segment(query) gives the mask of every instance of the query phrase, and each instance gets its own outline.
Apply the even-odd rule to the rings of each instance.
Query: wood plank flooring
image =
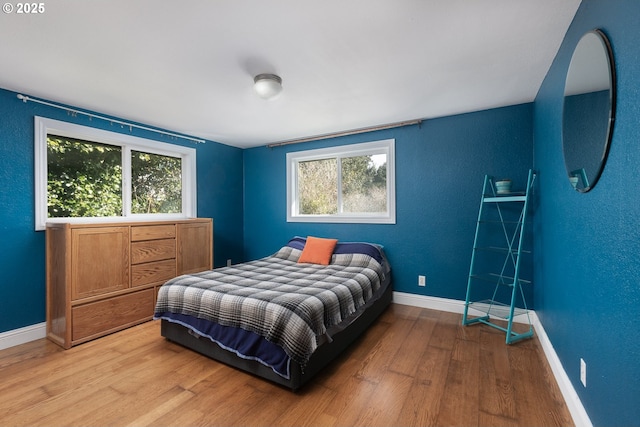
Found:
[[[376,323],[338,359],[317,376],[312,382],[296,393],[216,362],[161,338],[159,322],[152,321],[65,351],[44,339],[0,351],[0,425],[8,426],[279,426],[569,426],[573,423],[536,337],[507,347],[504,342],[504,334],[485,325],[461,326],[461,315],[393,304]]]

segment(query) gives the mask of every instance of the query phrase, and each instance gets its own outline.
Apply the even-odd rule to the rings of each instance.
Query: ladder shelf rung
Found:
[[[490,316],[505,319],[509,319],[511,307],[507,304],[492,300],[484,300],[476,302],[470,302],[468,306],[469,308]],[[528,309],[524,308],[514,307],[514,312],[513,317],[528,314]]]
[[[477,246],[479,247],[474,247],[474,250],[489,251],[493,252],[508,253],[510,252],[514,254],[515,254],[519,253],[517,252],[530,254],[532,252],[528,250],[519,249],[521,250],[519,252],[518,249],[514,248],[511,249],[502,247],[488,246]]]
[[[515,202],[526,202],[526,195],[519,195],[507,196],[509,195],[501,196],[486,196],[486,194],[483,198],[483,202],[488,203],[492,203]]]
[[[505,224],[516,225],[520,226],[521,225],[521,221],[509,221],[493,220],[481,219],[477,222],[483,224]]]
[[[485,281],[502,285],[513,286],[514,282],[514,277],[507,276],[494,273],[487,273],[485,274],[471,274],[470,276],[471,278]],[[530,280],[519,278],[518,281],[519,284],[525,284],[529,285],[533,282]],[[504,281],[499,280],[504,278]]]

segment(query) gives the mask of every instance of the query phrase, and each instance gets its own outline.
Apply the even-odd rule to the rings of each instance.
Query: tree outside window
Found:
[[[49,218],[74,217],[90,217],[121,216],[123,207],[122,200],[122,151],[120,147],[52,135],[47,136],[47,209]]]
[[[122,180],[122,151],[121,147],[53,135],[47,135],[47,195],[48,217],[55,218],[114,217],[123,216]],[[182,167],[180,158],[131,150],[131,214],[180,213],[182,208]]]
[[[135,214],[176,213],[181,212],[182,204],[182,190],[181,159],[175,157],[153,154],[133,150],[131,155],[132,183],[132,204],[131,211]]]

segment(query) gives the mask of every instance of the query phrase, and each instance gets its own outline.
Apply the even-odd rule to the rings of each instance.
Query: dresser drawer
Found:
[[[131,272],[132,287],[160,282],[164,282],[176,276],[176,264],[174,259],[166,260],[134,265]]]
[[[116,331],[150,319],[153,317],[155,292],[152,288],[79,306],[73,307],[72,312],[72,341],[82,340]]]
[[[151,240],[160,239],[175,238],[176,234],[176,229],[174,224],[167,225],[160,225],[138,226],[131,226],[131,241]]]
[[[174,259],[176,255],[176,243],[175,239],[162,239],[160,240],[155,240],[132,242],[131,245],[131,263],[136,264],[169,259]]]

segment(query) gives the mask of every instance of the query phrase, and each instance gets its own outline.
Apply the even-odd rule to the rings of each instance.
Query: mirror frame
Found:
[[[567,157],[566,124],[566,101],[567,95],[566,90],[571,68],[571,64],[575,57],[576,51],[581,42],[587,35],[592,34],[596,35],[602,45],[604,53],[606,57],[609,74],[609,110],[607,128],[607,132],[598,168],[594,174],[586,174],[584,168],[577,170],[581,172],[579,178],[583,180],[583,187],[575,186],[571,184],[576,191],[583,193],[589,192],[596,184],[602,174],[608,156],[612,138],[615,119],[616,105],[616,76],[613,52],[610,41],[604,32],[598,28],[587,32],[582,36],[574,48],[565,79],[562,115],[562,145],[564,161],[568,179],[576,175],[576,171],[571,167],[567,161]]]

